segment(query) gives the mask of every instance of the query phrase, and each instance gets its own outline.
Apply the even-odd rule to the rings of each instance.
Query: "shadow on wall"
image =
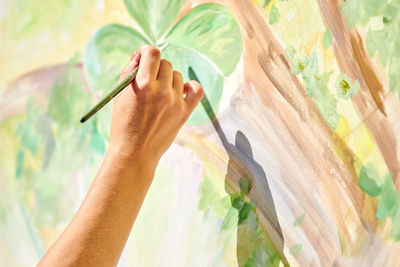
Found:
[[[261,165],[254,160],[251,145],[246,136],[240,131],[236,131],[235,144],[229,143],[218,121],[206,95],[203,96],[201,103],[216,131],[225,149],[229,156],[229,160],[225,182],[225,189],[231,199],[231,204],[237,211],[238,216],[237,235],[237,258],[239,266],[263,266],[278,265],[279,261],[288,266],[288,263],[283,253],[283,244],[284,246],[282,231],[277,216],[274,203],[266,175]],[[257,210],[265,218],[263,228],[268,228],[261,231],[260,223],[257,214]],[[199,81],[193,70],[189,67],[189,75],[190,79]]]

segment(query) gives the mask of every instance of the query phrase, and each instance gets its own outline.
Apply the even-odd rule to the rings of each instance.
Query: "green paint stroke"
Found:
[[[250,191],[252,187],[251,181],[242,177],[241,177],[238,182],[239,182],[240,191],[241,195],[247,195]]]
[[[389,1],[385,0],[343,0],[340,6],[341,13],[345,17],[348,27],[353,28],[358,22],[362,25],[366,25],[369,21],[373,17],[381,15],[386,6]],[[395,0],[391,2],[396,2]]]
[[[180,71],[185,76],[190,63],[198,75],[214,110],[217,111],[223,89],[223,78],[233,72],[241,56],[242,48],[242,40],[239,26],[232,11],[224,5],[212,3],[202,4],[193,8],[174,24],[185,0],[125,0],[125,4],[132,17],[137,23],[136,29],[116,24],[107,25],[99,29],[87,46],[84,66],[90,85],[96,90],[109,90],[117,81],[121,70],[134,50],[144,43],[149,43],[154,46],[159,47],[164,57],[168,58],[176,69]],[[209,122],[209,118],[201,108],[196,108],[188,122],[192,124],[201,124]]]
[[[67,64],[67,71],[65,75],[56,79],[51,92],[49,102],[47,109],[47,113],[52,120],[56,121],[61,128],[65,127],[68,128],[72,126],[77,126],[76,120],[80,118],[87,110],[89,105],[88,94],[85,90],[82,80],[80,70],[75,67],[76,61],[80,59],[79,55],[75,55]]]
[[[291,72],[296,75],[301,74],[306,92],[307,96],[311,97],[324,118],[333,130],[337,127],[339,120],[339,116],[337,112],[336,99],[334,95],[329,91],[328,85],[332,72],[319,73],[319,67],[317,55],[314,51],[310,57],[304,56],[298,56],[294,47],[289,45],[286,49],[286,57],[290,62]]]
[[[323,35],[323,46],[325,49],[329,49],[331,47],[333,40],[331,31],[328,28]]]
[[[37,234],[36,230],[33,227],[24,205],[20,202],[18,204],[22,215],[24,219],[24,222],[26,226],[26,229],[31,239],[32,244],[35,250],[35,251],[39,258],[43,257],[45,250],[43,245]]]
[[[279,22],[280,15],[279,12],[278,8],[274,5],[273,4],[270,10],[269,21],[270,24],[275,24]]]
[[[348,246],[346,241],[341,231],[339,229],[338,231],[338,235],[341,251],[342,255],[345,255],[346,254],[348,250]]]
[[[383,187],[379,186],[380,178],[378,173],[374,166],[371,164],[367,164],[363,166],[362,165],[359,176],[359,185],[363,191],[367,193],[368,195],[376,197],[380,194],[382,188]]]
[[[83,167],[93,166],[94,162],[98,161],[105,149],[104,137],[99,134],[95,120],[86,125],[80,125],[78,120],[82,113],[92,105],[92,99],[85,88],[81,68],[75,65],[80,59],[78,54],[68,62],[66,72],[55,79],[49,98],[47,106],[36,102],[32,99],[28,101],[25,116],[21,118],[14,130],[16,137],[20,144],[14,158],[15,164],[16,189],[21,197],[21,202],[31,219],[32,227],[39,228],[44,225],[49,226],[58,225],[65,220],[66,216],[72,216],[74,212],[71,203],[60,197],[64,192],[69,180],[75,171]],[[32,197],[36,198],[34,202],[29,201]],[[51,214],[51,216],[43,216],[43,214]]]
[[[293,221],[293,226],[296,227],[302,224],[305,218],[305,214],[303,214],[301,215],[295,219],[294,223]]]
[[[0,207],[0,225],[4,225],[6,223],[7,219],[7,211],[4,207]]]
[[[272,0],[264,0],[262,4],[262,7],[265,8],[266,8],[271,1]]]
[[[213,110],[218,110],[220,100],[222,96],[224,80],[223,76],[211,62],[199,54],[190,49],[170,44],[162,51],[164,58],[173,62],[174,69],[181,72],[185,81],[191,80],[194,78],[189,76],[189,69],[191,68],[197,79],[202,85]],[[208,123],[210,120],[202,105],[198,105],[190,117],[188,121],[189,124],[197,124]],[[175,60],[179,57],[179,61]]]
[[[17,165],[15,175],[16,178],[19,179],[22,173],[24,160],[24,150],[20,148],[18,151],[17,160]]]
[[[26,108],[26,117],[24,123],[20,123],[17,128],[16,133],[17,136],[20,137],[21,145],[31,152],[32,154],[36,155],[39,151],[40,144],[40,140],[38,136],[31,134],[36,131],[35,124],[36,126],[36,115],[39,110],[39,108],[32,99],[29,99]],[[20,156],[23,157],[23,155]]]
[[[349,28],[353,28],[358,22],[368,30],[365,40],[368,52],[369,52],[370,56],[378,55],[380,61],[384,68],[386,68],[388,73],[390,89],[395,92],[400,96],[400,75],[397,74],[400,72],[400,34],[398,34],[398,30],[400,27],[400,1],[376,0],[348,0],[342,1],[341,8],[341,12],[344,17]],[[380,27],[372,27],[373,24],[376,25],[376,19],[383,21]],[[374,19],[374,23],[370,23],[371,19]]]
[[[209,3],[196,6],[186,15],[176,23],[166,37],[163,43],[166,45],[171,44],[189,49],[204,57],[217,67],[217,71],[226,76],[230,75],[234,70],[241,56],[242,44],[241,33],[234,14],[229,8],[223,5]]]
[[[378,197],[378,203],[377,218],[382,220],[387,217],[393,217],[394,213],[396,210],[398,206],[399,196],[396,190],[395,189],[392,179],[392,175],[389,175],[385,176],[385,181],[383,185],[380,194],[376,197]]]
[[[131,16],[140,26],[145,34],[153,41],[159,40],[169,29],[183,7],[186,0],[170,0],[166,1],[154,0],[124,0],[127,9]]]
[[[348,27],[352,28],[358,23],[367,29],[367,35],[365,41],[368,52],[370,56],[377,55],[382,65],[388,72],[390,90],[397,93],[400,97],[400,36],[397,31],[400,27],[400,1],[376,0],[343,0],[340,7],[341,12],[345,19]],[[365,165],[360,169],[359,180],[359,186],[369,195],[378,198],[377,218],[382,220],[388,217],[392,219],[392,227],[390,235],[395,241],[400,241],[400,208],[399,195],[396,190],[393,183],[391,174],[387,174],[383,177],[379,176],[374,165]],[[377,19],[383,21],[380,26],[376,28],[376,23]],[[373,23],[370,19],[374,19]]]
[[[388,217],[392,219],[392,227],[390,235],[395,241],[400,241],[400,204],[399,195],[396,190],[393,182],[391,174],[387,174],[383,177],[381,177],[373,164],[367,163],[361,168],[359,176],[359,184],[361,189],[368,195],[373,197],[377,197],[378,203],[377,211],[376,216],[379,220],[383,220]]]
[[[302,249],[303,245],[301,244],[297,244],[295,245],[290,248],[290,252],[293,256],[294,257],[296,258],[299,254]]]
[[[255,210],[251,210],[248,215],[245,221],[244,221],[239,225],[237,227],[237,245],[238,247],[237,254],[239,266],[281,266],[282,262],[279,254],[276,250],[273,243],[264,230],[260,227],[257,215]]]
[[[97,126],[97,122],[95,121],[92,125],[92,130],[90,142],[90,146],[96,151],[101,154],[105,152],[106,147],[105,143],[104,138],[99,131]]]
[[[200,188],[200,195],[199,208],[207,215],[210,210],[214,211],[218,218],[222,218],[221,231],[228,231],[236,227],[237,235],[237,245],[239,249],[237,254],[239,266],[279,266],[282,262],[281,258],[274,245],[267,234],[260,225],[258,218],[255,204],[251,201],[246,201],[245,197],[251,189],[251,184],[248,180],[243,178],[239,179],[239,186],[242,193],[232,193],[227,195],[216,189],[216,181],[221,178],[209,169],[207,167]]]
[[[231,201],[232,207],[238,210],[238,214],[239,218],[238,221],[238,225],[242,224],[248,217],[249,213],[253,210],[255,213],[256,209],[256,208],[254,204],[250,202],[246,202],[243,195],[235,194],[231,194]]]
[[[350,97],[358,94],[360,90],[360,84],[358,80],[354,83],[351,82],[349,77],[345,74],[341,74],[337,77],[335,85],[337,90],[337,96],[346,100],[350,98]]]
[[[290,62],[291,70],[292,74],[298,75],[301,74],[306,92],[307,96],[311,97],[324,118],[330,126],[332,130],[336,129],[339,122],[339,115],[337,111],[337,103],[336,96],[331,93],[328,86],[333,71],[321,73],[319,71],[319,65],[316,51],[312,52],[309,57],[304,55],[299,56],[293,46],[288,45],[286,49],[286,57]],[[356,82],[352,83],[346,74],[339,74],[336,79],[336,84],[337,96],[346,100],[350,99],[350,97],[359,93],[360,87],[358,80]]]
[[[9,23],[8,27],[12,27],[13,38],[23,40],[29,39],[36,35],[42,34],[44,29],[50,26],[53,32],[67,32],[72,30],[77,27],[84,16],[88,6],[94,9],[96,2],[92,0],[91,1],[71,0],[59,0],[47,1],[45,5],[41,0],[19,0],[9,2],[9,13],[6,12],[7,16],[6,24]]]

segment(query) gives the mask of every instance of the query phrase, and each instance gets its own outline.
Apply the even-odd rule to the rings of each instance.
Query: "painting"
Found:
[[[84,125],[78,120],[116,84],[121,70],[135,50],[143,44],[153,44],[183,75],[185,80],[196,79],[204,86],[205,96],[160,162],[153,182],[122,255],[119,266],[394,266],[399,262],[400,238],[400,15],[400,0],[98,0],[78,1],[2,0],[0,4],[0,172],[0,261],[2,266],[30,266],[36,264],[67,225],[75,214],[99,168],[108,144],[112,105],[107,106]]]

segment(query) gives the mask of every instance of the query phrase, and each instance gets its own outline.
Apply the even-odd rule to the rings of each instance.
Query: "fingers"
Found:
[[[184,93],[186,94],[185,101],[189,110],[189,113],[191,113],[197,105],[202,98],[204,94],[204,92],[202,86],[196,81],[191,81],[184,84]]]
[[[168,60],[160,59],[160,51],[156,48],[149,45],[142,46],[136,54],[132,55],[131,61],[124,69],[121,75],[121,79],[125,77],[140,63],[136,81],[135,83],[134,89],[138,87],[140,80],[144,87],[153,88],[157,91],[159,90],[172,89],[183,101],[186,105],[187,115],[188,117],[202,98],[204,94],[202,86],[196,81],[191,81],[184,84],[183,78],[181,73],[173,70],[172,64]],[[153,81],[158,81],[158,83],[153,83]]]
[[[138,66],[140,61],[141,55],[140,51],[139,50],[135,52],[134,52],[132,56],[131,55],[131,60],[123,69],[120,76],[120,80],[122,80],[127,76]]]
[[[183,98],[184,84],[183,77],[181,73],[177,71],[173,71],[173,79],[172,86],[174,90],[180,98]]]
[[[156,48],[152,46],[148,45],[144,45],[146,46],[142,46],[139,50],[141,54],[141,63],[138,70],[137,79],[140,80],[145,81],[149,81],[156,80],[159,71],[160,61],[160,55],[161,57],[160,51]]]
[[[134,60],[137,55],[140,54],[140,50],[136,50],[138,51],[135,51],[132,55],[130,59],[130,61]]]
[[[161,89],[171,88],[173,80],[173,73],[172,64],[168,61],[164,59],[163,58],[160,62],[157,79],[161,84],[162,88]]]

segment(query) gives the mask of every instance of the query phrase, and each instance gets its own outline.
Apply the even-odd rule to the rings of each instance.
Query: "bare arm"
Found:
[[[184,84],[180,72],[173,71],[172,66],[168,61],[160,60],[160,52],[152,46],[144,46],[136,54],[122,72],[121,79],[128,74],[140,63],[138,74],[134,83],[120,93],[115,100],[111,127],[110,142],[103,164],[82,205],[70,224],[50,249],[41,261],[38,266],[116,266],[143,201],[152,181],[156,167],[160,158],[174,140],[179,130],[200,100],[203,95],[203,91],[200,85],[194,81]]]

